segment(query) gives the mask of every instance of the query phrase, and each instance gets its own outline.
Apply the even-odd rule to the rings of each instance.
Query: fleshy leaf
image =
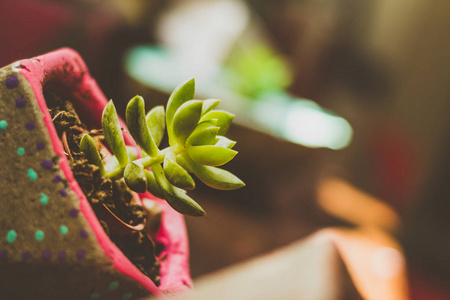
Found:
[[[200,122],[207,120],[217,119],[217,126],[221,128],[220,129],[218,133],[220,135],[225,135],[228,131],[235,116],[235,115],[232,114],[228,112],[220,110],[213,110],[204,115],[201,119]]]
[[[140,148],[144,150],[148,155],[152,156],[156,156],[159,151],[150,133],[145,116],[145,103],[142,97],[137,96],[132,99],[129,102],[126,109],[126,120],[129,132]]]
[[[216,167],[206,166],[197,163],[192,160],[186,153],[177,156],[177,162],[181,165],[193,172],[199,179],[207,185],[213,188],[221,190],[234,190],[245,186],[245,183],[240,180],[240,179],[230,172]]]
[[[174,90],[169,98],[167,105],[166,114],[166,118],[167,130],[169,138],[169,144],[173,146],[174,142],[173,139],[172,124],[174,116],[179,107],[185,102],[194,98],[195,90],[195,79],[190,80],[181,84]]]
[[[115,107],[112,101],[109,101],[105,108],[103,112],[102,119],[102,126],[105,138],[113,153],[116,157],[121,167],[125,168],[129,161],[122,133],[117,114]]]
[[[96,165],[100,170],[102,176],[106,176],[106,173],[102,159],[96,147],[95,141],[94,140],[90,135],[86,134],[82,137],[80,144],[80,150],[85,154],[86,158],[90,164]]]
[[[188,138],[186,142],[187,145],[192,145],[196,146],[201,145],[212,145],[216,140],[216,136],[220,128],[216,126],[211,125],[209,122],[203,122],[199,124],[198,124],[194,131],[192,133]]]
[[[217,147],[221,147],[225,148],[232,149],[233,147],[236,143],[236,141],[231,140],[223,136],[217,136],[217,139],[215,145]]]
[[[138,193],[143,193],[146,191],[147,187],[147,178],[144,172],[143,165],[135,162],[130,162],[127,166],[124,171],[124,178],[127,185],[130,189]]]
[[[186,155],[183,153],[176,156],[176,162],[186,170],[190,173],[194,173],[192,169],[190,167],[190,165],[189,165],[184,157],[184,156],[188,157],[190,156]],[[190,158],[189,159],[189,161],[193,161]]]
[[[221,100],[215,99],[208,99],[203,101],[202,114],[202,116],[215,108],[220,104]]]
[[[152,136],[156,146],[159,146],[163,138],[165,129],[165,113],[164,106],[159,105],[153,108],[147,113],[146,118],[147,124]]]
[[[237,151],[226,148],[219,147],[213,146],[189,146],[188,144],[187,151],[190,157],[196,162],[204,165],[213,166],[219,166],[224,164],[230,161],[237,153]]]
[[[176,141],[179,145],[184,146],[188,137],[193,131],[196,127],[200,119],[201,115],[202,105],[202,101],[198,100],[189,100],[180,106],[176,112],[173,119],[173,141]]]
[[[159,198],[164,198],[164,195],[162,190],[157,182],[153,172],[152,172],[148,170],[144,170],[145,175],[147,179],[147,189],[150,193]]]
[[[185,169],[176,162],[175,156],[166,155],[163,166],[164,172],[167,179],[170,183],[177,187],[188,190],[191,190],[195,188],[195,183],[193,179]]]
[[[166,179],[164,172],[160,164],[152,165],[152,169],[155,175],[156,180],[159,185],[163,191],[164,197],[170,206],[180,213],[192,216],[202,216],[206,215],[206,214],[202,207],[186,194],[185,191],[174,186]]]

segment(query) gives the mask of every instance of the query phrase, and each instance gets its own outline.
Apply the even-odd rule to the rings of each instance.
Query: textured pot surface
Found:
[[[106,235],[72,174],[43,97],[43,86],[48,86],[66,96],[73,102],[81,118],[88,121],[95,128],[101,128],[101,114],[107,101],[95,82],[90,76],[84,63],[77,53],[69,49],[62,49],[33,59],[20,61],[0,70],[0,211],[0,290],[3,298],[25,299],[135,299],[149,294],[158,295],[168,292],[176,292],[190,287],[192,283],[189,275],[187,235],[183,217],[169,207],[164,200],[155,199],[164,207],[162,224],[156,239],[166,247],[161,255],[166,257],[161,263],[161,284],[158,288],[149,278],[141,274]],[[133,146],[133,140],[125,135],[126,143]],[[155,200],[151,194],[140,195]]]

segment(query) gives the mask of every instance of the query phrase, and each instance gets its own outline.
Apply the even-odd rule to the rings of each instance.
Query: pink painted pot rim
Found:
[[[188,263],[189,257],[188,240],[184,217],[174,210],[163,200],[156,198],[149,193],[141,194],[141,198],[147,198],[157,200],[163,207],[163,218],[160,230],[156,239],[164,245],[164,249],[160,256],[165,258],[161,263],[161,284],[158,288],[149,278],[141,273],[125,256],[109,238],[102,228],[90,205],[73,176],[60,141],[47,108],[43,93],[43,87],[48,84],[61,87],[63,91],[68,92],[77,111],[87,120],[92,120],[92,127],[101,128],[101,116],[107,100],[95,81],[91,76],[83,60],[77,52],[68,48],[64,48],[33,58],[19,61],[12,65],[19,71],[30,84],[43,116],[43,121],[48,129],[54,150],[61,159],[60,166],[69,183],[70,187],[76,194],[80,201],[80,210],[95,234],[97,240],[104,252],[112,261],[116,269],[126,276],[130,277],[138,282],[154,295],[161,296],[165,292],[177,292],[188,289],[192,286]],[[131,136],[124,134],[126,145],[136,146]],[[120,120],[122,126],[126,128],[125,122]]]

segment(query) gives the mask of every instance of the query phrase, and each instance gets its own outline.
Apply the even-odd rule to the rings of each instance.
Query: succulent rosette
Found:
[[[232,149],[236,142],[225,137],[235,116],[229,112],[214,109],[221,103],[218,99],[194,100],[195,88],[195,82],[193,78],[177,87],[171,95],[165,108],[157,105],[146,114],[144,101],[141,96],[137,96],[130,100],[126,109],[126,124],[131,135],[142,151],[142,157],[138,159],[136,152],[125,146],[124,140],[114,104],[111,100],[104,110],[102,120],[103,134],[114,156],[105,167],[91,135],[85,135],[81,142],[81,149],[85,154],[90,163],[98,166],[104,176],[117,179],[123,176],[129,188],[139,193],[143,193],[147,190],[156,196],[166,200],[174,209],[183,214],[194,216],[202,216],[206,214],[200,205],[187,195],[186,190],[191,190],[195,188],[195,182],[191,175],[193,174],[208,186],[221,190],[230,190],[237,189],[245,185],[240,179],[228,171],[217,167],[223,165],[233,159],[238,152]],[[169,146],[160,151],[160,144],[167,130]]]

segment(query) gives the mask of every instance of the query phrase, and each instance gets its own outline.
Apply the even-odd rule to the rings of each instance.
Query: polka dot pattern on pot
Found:
[[[77,282],[77,288],[64,295],[64,289],[58,297],[47,297],[53,299],[108,299],[115,300],[136,298],[147,295],[141,285],[126,277],[116,269],[112,261],[100,246],[97,238],[80,210],[80,199],[74,191],[73,184],[61,167],[62,160],[50,138],[49,129],[44,121],[49,117],[38,103],[29,82],[20,74],[10,67],[0,69],[0,152],[0,192],[7,191],[0,195],[0,211],[15,212],[11,217],[0,214],[0,273],[3,279],[7,277],[2,271],[9,263],[33,266],[28,279],[23,280],[32,287],[35,276],[43,276],[47,285],[52,283],[53,287],[45,290],[59,292],[59,286]],[[43,269],[49,269],[62,270],[74,270],[70,272],[39,274],[41,264]],[[107,268],[106,272],[100,268]],[[43,288],[35,287],[39,291]]]
[[[8,126],[8,122],[5,120],[0,120],[0,130],[6,130],[7,126]]]
[[[12,230],[8,231],[7,235],[7,239],[8,243],[12,243],[16,240],[17,236],[17,234],[15,230]]]
[[[60,232],[63,236],[64,235],[68,234],[69,230],[67,226],[63,225],[61,225],[60,228]]]
[[[35,111],[30,103],[29,94],[25,93],[21,87],[20,75],[7,77],[3,82],[4,86],[9,93],[7,97],[2,97],[0,103],[1,107],[0,122],[0,129],[5,134],[10,134],[15,137],[7,143],[1,144],[3,153],[3,148],[11,143],[15,144],[15,151],[21,160],[28,181],[23,188],[33,190],[32,203],[39,203],[43,209],[51,206],[49,194],[53,194],[55,201],[61,201],[68,196],[69,192],[60,171],[56,170],[53,160],[54,154],[49,156],[44,152],[51,152],[44,150],[52,148],[45,145],[51,142],[31,132],[38,128],[39,124]],[[57,231],[29,228],[20,225],[15,229],[11,229],[6,232],[6,244],[15,245],[19,236],[30,244],[30,248],[36,247],[31,243],[46,244],[47,240],[54,242]],[[45,248],[34,254],[29,250],[21,251],[21,259],[26,260],[38,257],[44,261],[50,261],[53,257],[51,248]],[[78,208],[68,207],[66,219],[78,215]],[[60,237],[68,234],[70,228],[66,225],[62,225],[58,229]],[[52,190],[37,191],[36,187],[47,186],[52,186]],[[85,257],[87,252],[73,253],[74,258]],[[8,249],[0,249],[4,254],[4,260],[8,259]],[[88,234],[85,229],[78,230],[87,238]],[[48,171],[58,173],[49,175],[42,173]],[[67,253],[60,249],[57,256],[61,258],[61,253]],[[40,227],[49,227],[43,221]],[[33,211],[38,208],[28,207]],[[23,182],[19,177],[17,182]],[[36,197],[40,201],[35,201]]]
[[[42,253],[42,259],[45,261],[50,261],[52,257],[52,253],[49,249],[45,249]]]
[[[49,201],[49,199],[47,195],[43,193],[41,193],[40,198],[40,203],[43,205],[47,205]]]
[[[31,181],[36,181],[38,178],[38,174],[34,170],[30,168],[30,169],[27,170],[28,177],[29,177]]]
[[[66,257],[66,252],[64,251],[60,251],[57,256],[58,260],[64,260]]]
[[[41,230],[37,230],[35,233],[35,239],[40,242],[40,241],[44,240],[45,236],[45,233]]]
[[[15,102],[15,104],[16,108],[21,108],[25,107],[26,103],[26,100],[22,97],[18,98]]]
[[[31,258],[31,254],[30,251],[26,251],[22,253],[22,260],[25,261],[29,260]]]
[[[25,126],[27,130],[31,130],[30,131],[34,129],[35,127],[36,126],[34,121],[30,121],[26,122]]]

